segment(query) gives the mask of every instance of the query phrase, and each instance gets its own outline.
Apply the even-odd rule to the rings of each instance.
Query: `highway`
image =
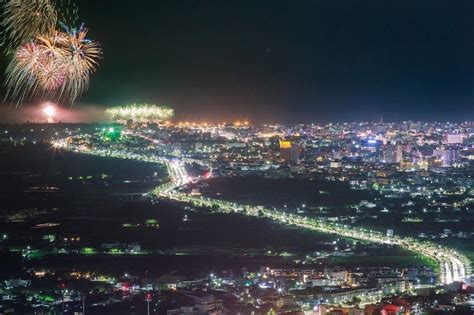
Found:
[[[239,213],[250,216],[266,218],[281,223],[321,232],[333,234],[374,243],[390,244],[395,245],[434,259],[439,264],[439,272],[438,283],[443,284],[448,284],[458,281],[467,281],[471,273],[471,263],[467,257],[452,249],[434,243],[422,241],[409,237],[387,237],[384,233],[321,220],[316,218],[310,218],[273,209],[240,204],[183,193],[179,190],[190,183],[198,181],[202,178],[193,178],[188,175],[185,168],[186,162],[179,158],[166,158],[110,149],[86,149],[70,144],[65,139],[53,142],[54,147],[79,153],[100,156],[142,161],[153,163],[160,163],[166,165],[171,181],[155,189],[152,193],[160,197],[192,204],[196,206],[210,207],[216,211],[227,213]]]
[[[237,204],[229,202],[189,195],[173,189],[157,190],[156,193],[161,197],[188,203],[198,206],[208,207],[218,211],[230,213],[230,212],[239,213],[251,216],[266,218],[283,224],[287,224],[321,232],[328,233],[375,243],[392,244],[418,253],[431,258],[438,262],[440,267],[439,274],[439,282],[442,284],[448,284],[457,281],[463,281],[467,278],[466,268],[467,260],[460,254],[445,247],[439,246],[425,242],[420,242],[410,238],[395,237],[389,238],[378,232],[325,222],[317,219],[312,219],[296,215],[288,214],[276,210]],[[466,264],[462,262],[466,260]]]
[[[246,215],[264,217],[283,224],[287,224],[321,232],[329,233],[375,243],[392,244],[429,257],[437,261],[440,267],[439,278],[439,283],[444,284],[448,284],[461,281],[465,282],[469,275],[466,270],[470,270],[470,261],[461,254],[451,249],[427,242],[421,242],[413,238],[401,237],[388,237],[380,232],[355,228],[335,223],[330,223],[319,220],[286,213],[277,210],[240,204],[197,196],[179,192],[180,188],[192,181],[200,180],[197,178],[191,179],[187,174],[185,168],[185,164],[174,161],[168,163],[171,170],[171,177],[176,176],[173,181],[175,185],[168,186],[165,190],[158,188],[155,192],[159,197],[190,203],[196,206],[203,206],[212,208],[224,212],[230,212],[241,213]]]

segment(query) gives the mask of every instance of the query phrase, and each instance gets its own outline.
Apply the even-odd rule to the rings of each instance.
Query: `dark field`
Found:
[[[244,217],[202,213],[186,210],[187,220],[183,221],[185,211],[182,205],[163,202],[152,204],[149,199],[142,195],[161,183],[166,176],[160,165],[85,156],[55,150],[43,145],[10,146],[6,144],[0,148],[0,176],[2,180],[0,187],[0,233],[8,235],[8,239],[2,242],[3,270],[4,276],[20,273],[23,267],[33,267],[86,270],[115,272],[153,270],[159,273],[177,269],[188,270],[223,268],[248,265],[258,266],[270,262],[286,263],[282,257],[264,255],[269,248],[277,252],[290,251],[302,252],[326,249],[325,241],[333,240],[331,236],[277,226],[269,222]],[[147,255],[93,255],[57,254],[57,249],[66,248],[71,252],[80,252],[89,246],[100,252],[102,243],[118,243],[129,244],[138,243]],[[30,246],[40,253],[22,264],[21,255],[8,252],[16,248],[21,249]],[[148,220],[155,220],[158,226],[147,226]],[[54,242],[45,241],[45,236],[54,236]],[[133,227],[123,227],[128,223]],[[79,241],[68,241],[72,238]]]
[[[316,251],[332,251],[334,236],[281,226],[267,221],[236,215],[211,214],[193,209],[185,209],[183,205],[163,201],[153,204],[143,194],[160,184],[167,177],[160,165],[78,155],[54,150],[42,145],[13,146],[5,145],[0,148],[2,163],[0,167],[1,186],[0,232],[9,236],[1,243],[2,276],[6,278],[22,273],[27,268],[44,268],[67,272],[71,270],[90,271],[115,275],[127,272],[139,275],[146,272],[157,276],[170,271],[191,274],[228,269],[257,268],[263,265],[283,266],[293,264],[294,260]],[[237,181],[232,186],[224,189],[236,190],[239,186],[251,197],[241,199],[250,202],[256,198],[272,198],[272,185],[276,185],[275,191],[289,186],[290,182],[255,182],[251,184]],[[350,193],[344,185],[329,183],[325,189],[332,192],[324,195],[320,202],[336,206],[357,199],[360,193]],[[293,185],[289,192],[295,202],[306,196],[318,200],[319,189],[323,189],[323,183],[301,183],[301,188]],[[142,251],[138,254],[105,254],[101,245],[105,243],[140,244]],[[28,259],[22,259],[20,253],[28,245],[34,250]],[[347,195],[344,201],[339,200],[338,194]],[[357,258],[352,257],[353,264],[357,264]],[[85,254],[86,248],[94,253]],[[283,196],[277,202],[285,202]],[[408,258],[407,264],[414,262]]]
[[[362,200],[369,200],[373,197],[367,192],[352,190],[347,183],[335,182],[320,180],[292,179],[272,179],[256,177],[236,177],[232,178],[215,178],[206,181],[206,185],[200,187],[201,193],[215,198],[238,202],[283,208],[286,206],[290,209],[294,209],[298,208],[307,212],[315,214],[320,213],[329,213],[332,215],[342,215],[348,213],[347,207],[353,204],[357,204]]]

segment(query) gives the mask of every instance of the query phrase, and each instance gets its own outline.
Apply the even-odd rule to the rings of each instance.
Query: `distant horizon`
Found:
[[[218,124],[225,123],[229,124],[247,121],[252,125],[267,125],[271,124],[290,125],[308,125],[315,124],[319,125],[353,123],[380,123],[383,118],[383,123],[393,123],[416,122],[427,123],[453,123],[460,124],[474,121],[474,116],[470,119],[457,120],[449,119],[442,120],[422,119],[389,119],[382,117],[366,120],[326,120],[328,119],[299,121],[254,120],[248,117],[240,116],[235,115],[235,118],[220,119],[209,117],[206,119],[198,117],[194,118],[189,115],[183,115],[177,111],[176,117],[170,120],[173,122],[181,122]],[[91,123],[112,123],[105,116],[105,110],[107,107],[88,105],[65,107],[58,107],[63,115],[56,123],[72,124]],[[16,108],[0,108],[0,124],[20,124],[31,123],[38,124],[47,123],[41,115],[41,111],[39,105],[29,105]]]

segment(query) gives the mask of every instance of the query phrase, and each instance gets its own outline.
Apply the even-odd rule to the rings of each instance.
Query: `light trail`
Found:
[[[422,242],[410,237],[388,237],[383,233],[336,223],[330,223],[321,220],[261,207],[239,204],[226,201],[191,195],[178,191],[189,183],[198,181],[202,178],[193,178],[188,175],[185,168],[185,163],[182,159],[148,156],[141,154],[108,149],[85,149],[69,144],[65,139],[53,142],[54,147],[85,154],[163,164],[166,166],[171,182],[156,188],[152,193],[160,197],[192,204],[198,206],[209,207],[225,213],[238,213],[250,216],[267,218],[279,223],[286,224],[320,232],[342,236],[374,243],[395,245],[404,248],[435,260],[439,264],[438,279],[439,284],[448,284],[458,281],[467,281],[471,273],[471,262],[467,257],[449,248],[429,242]]]

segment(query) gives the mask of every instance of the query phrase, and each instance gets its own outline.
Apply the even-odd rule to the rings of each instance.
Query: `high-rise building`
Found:
[[[454,149],[450,148],[446,149],[442,148],[444,149],[439,149],[435,150],[433,155],[441,160],[443,168],[444,167],[449,167],[456,163],[456,162],[458,158],[458,152]]]
[[[400,144],[392,145],[394,144],[388,144],[384,149],[382,157],[382,161],[385,163],[401,163],[399,162],[403,160],[403,146]]]
[[[447,134],[446,137],[446,143],[449,144],[462,144],[464,140],[465,136],[464,134]]]
[[[300,148],[299,144],[288,140],[281,140],[280,143],[280,158],[286,162],[289,163],[293,163],[298,162],[300,154]]]
[[[394,159],[395,163],[398,163],[403,160],[403,146],[400,144],[396,144],[395,146],[394,155]]]

